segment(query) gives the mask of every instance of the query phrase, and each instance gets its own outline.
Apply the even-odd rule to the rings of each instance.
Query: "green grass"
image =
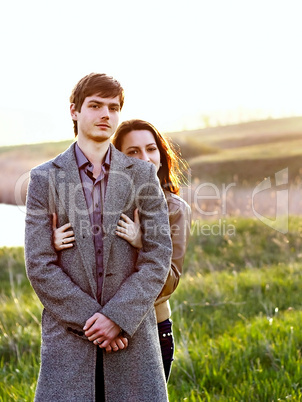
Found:
[[[263,401],[284,400],[289,395],[298,398],[302,395],[302,379],[300,365],[302,342],[301,301],[299,287],[301,283],[301,264],[288,267],[284,264],[260,269],[244,270],[237,274],[219,272],[204,276],[186,277],[173,298],[174,331],[176,342],[176,356],[169,385],[171,400],[179,401],[178,395],[191,396],[188,400],[206,400]]]
[[[302,218],[291,217],[287,236],[272,230],[255,219],[239,219],[226,221],[236,228],[235,236],[204,236],[198,233],[198,224],[190,241],[185,263],[185,271],[178,288],[171,299],[173,326],[176,347],[175,358],[168,386],[170,401],[291,401],[302,401],[302,376],[301,367],[302,339],[302,252]],[[0,249],[0,318],[0,401],[32,401],[39,368],[40,322],[41,305],[32,291],[24,273],[23,248],[13,249]]]
[[[36,379],[38,374],[39,366],[40,330],[39,324],[41,309],[41,305],[32,290],[26,277],[24,265],[23,248],[2,248],[0,251],[0,281],[1,285],[0,300],[0,382],[0,402],[13,401],[29,401],[33,400]]]

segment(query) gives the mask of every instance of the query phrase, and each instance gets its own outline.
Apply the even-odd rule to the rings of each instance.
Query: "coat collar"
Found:
[[[70,169],[70,164],[76,163],[75,154],[75,142],[69,146],[69,148],[59,155],[52,161],[55,166],[61,168],[66,169],[66,170]],[[127,168],[132,166],[134,162],[132,159],[116,149],[112,144],[110,144],[111,158],[111,163],[115,164],[115,169],[122,169]]]
[[[95,279],[96,273],[94,244],[92,234],[90,228],[91,226],[84,193],[81,185],[81,181],[75,155],[74,142],[66,151],[59,155],[53,160],[55,180],[54,187],[59,199],[57,206],[58,210],[56,211],[59,215],[62,209],[64,210],[75,234],[76,244],[80,253],[93,295],[97,295],[97,287]]]
[[[75,155],[75,142],[66,151],[59,155],[53,160],[53,165],[58,169],[55,169],[55,188],[60,200],[60,204],[64,209],[74,231],[78,249],[81,254],[93,293],[97,293],[95,277],[96,273],[94,244],[89,215],[79,173]],[[110,143],[111,151],[111,161],[108,180],[103,211],[103,229],[104,233],[103,240],[104,270],[105,272],[108,260],[112,241],[115,237],[115,229],[121,214],[125,209],[125,207],[133,195],[130,191],[134,191],[132,180],[134,160],[120,152]]]
[[[133,179],[134,170],[133,168],[136,161],[115,149],[113,145],[111,145],[111,163],[107,185],[106,193],[103,211],[103,228],[104,232],[103,245],[103,257],[104,269],[106,268],[109,258],[111,245],[116,235],[115,233],[117,224],[122,212],[125,212],[129,203],[133,198],[133,190],[134,192]]]

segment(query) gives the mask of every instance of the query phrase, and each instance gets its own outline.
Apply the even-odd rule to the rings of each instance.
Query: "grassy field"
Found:
[[[185,270],[180,285],[171,300],[176,350],[171,377],[168,386],[170,401],[271,401],[302,401],[302,381],[301,364],[302,342],[302,218],[290,217],[289,233],[284,235],[267,227],[257,220],[240,218],[229,220],[225,224],[234,226],[236,232],[231,235],[200,234],[200,228],[205,222],[197,222],[190,242],[185,264]],[[25,276],[22,248],[8,249],[0,249],[0,279],[1,283],[0,304],[0,401],[32,401],[39,367],[39,346],[40,332],[39,325],[41,306],[32,291]]]

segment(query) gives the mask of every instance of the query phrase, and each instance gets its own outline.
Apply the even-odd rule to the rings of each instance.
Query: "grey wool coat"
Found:
[[[164,284],[170,267],[171,243],[166,201],[159,184],[153,164],[125,156],[111,145],[111,163],[103,211],[103,242],[104,276],[101,302],[96,301],[97,288],[94,244],[88,212],[72,144],[64,153],[32,170],[28,191],[25,239],[25,255],[27,274],[33,288],[43,304],[42,325],[41,365],[35,399],[38,402],[91,402],[95,401],[95,371],[97,347],[84,336],[83,327],[87,319],[97,312],[104,314],[120,326],[125,332],[129,340],[129,348],[108,354],[104,352],[103,362],[106,402],[166,402],[168,398],[157,331],[154,303]],[[143,234],[144,246],[138,253],[128,242],[115,235],[115,228],[122,212],[132,218],[135,207],[139,208]],[[75,237],[74,247],[57,253],[52,244],[52,211],[57,213],[59,226],[71,221]]]

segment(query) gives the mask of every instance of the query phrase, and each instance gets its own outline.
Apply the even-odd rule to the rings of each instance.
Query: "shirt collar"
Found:
[[[78,144],[76,141],[75,148],[75,154],[78,167],[80,169],[88,165],[91,166],[93,166],[94,165],[90,162],[81,149],[78,145]],[[104,158],[104,160],[102,164],[102,166],[110,167],[111,159],[111,151],[110,146],[109,146]]]

